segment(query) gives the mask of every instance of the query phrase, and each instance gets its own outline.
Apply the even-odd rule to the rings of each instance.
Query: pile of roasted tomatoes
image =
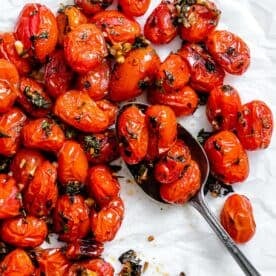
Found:
[[[224,83],[225,72],[241,76],[250,64],[250,51],[245,42],[235,34],[224,30],[215,30],[221,14],[214,3],[207,0],[162,0],[147,19],[143,30],[134,18],[146,13],[151,0],[118,0],[118,10],[105,10],[112,4],[112,0],[91,1],[85,0],[75,0],[75,6],[62,6],[56,16],[43,4],[26,4],[18,17],[14,32],[0,33],[0,226],[1,252],[0,275],[91,275],[106,276],[115,274],[113,267],[101,258],[104,242],[111,241],[115,236],[124,218],[124,204],[119,195],[120,185],[109,163],[121,155],[127,164],[136,164],[146,159],[155,161],[154,175],[160,186],[161,197],[167,202],[184,203],[198,190],[200,183],[200,171],[184,141],[177,139],[177,116],[190,115],[197,109],[200,94],[209,95],[205,111],[215,133],[205,141],[204,147],[210,161],[212,174],[227,185],[243,181],[248,177],[249,167],[246,150],[255,150],[269,147],[273,126],[271,110],[264,102],[256,100],[242,105],[238,92],[233,86]],[[221,223],[237,242],[245,242],[254,235],[255,225],[250,201],[244,196],[234,195],[228,198],[221,215]],[[118,123],[118,143],[113,125],[117,114],[119,102],[133,99],[145,92],[149,100],[152,105],[144,112],[134,105],[123,112]],[[172,53],[162,62],[152,44],[166,44],[178,35],[183,39],[183,46]],[[64,242],[64,247],[55,249],[43,249],[39,247],[47,238],[49,233],[57,233],[59,240]]]

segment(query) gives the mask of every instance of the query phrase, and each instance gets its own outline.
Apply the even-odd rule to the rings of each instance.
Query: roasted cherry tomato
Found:
[[[0,174],[0,219],[4,219],[9,218],[16,216],[20,214],[21,203],[19,190],[18,187],[14,178],[8,175],[4,174]]]
[[[115,10],[109,10],[103,11],[98,13],[91,18],[91,22],[97,25],[98,28],[102,31],[104,36],[107,41],[112,44],[130,42],[128,43],[133,43],[136,37],[140,35],[141,31],[140,26],[134,19],[126,17],[123,13]]]
[[[119,7],[122,11],[122,12],[128,16],[133,17],[133,16],[136,17],[144,15],[148,9],[150,4],[150,0],[120,0],[118,1]]]
[[[16,39],[22,43],[23,48],[21,54],[22,55],[26,54],[37,59],[41,62],[44,62],[46,57],[54,50],[57,43],[58,33],[57,25],[55,17],[51,11],[45,6],[40,4],[26,4],[23,8],[18,18],[17,23],[15,27],[15,31]]]
[[[146,114],[146,123],[148,127],[149,131],[149,142],[148,146],[147,159],[152,160],[165,153],[172,147],[176,140],[177,130],[177,123],[175,114],[171,108],[167,106],[159,105],[152,105],[147,109]]]
[[[99,0],[95,1],[85,0],[76,0],[74,1],[77,6],[79,6],[84,13],[89,15],[97,13],[105,9],[111,5],[113,1],[114,0]]]
[[[80,185],[84,183],[86,179],[87,175],[88,167],[88,163],[86,155],[80,144],[71,140],[67,140],[63,145],[61,149],[58,154],[58,178],[60,182],[64,185],[68,186],[73,185]]]
[[[174,24],[177,19],[177,13],[175,5],[169,1],[162,0],[162,1],[153,11],[148,18],[146,22],[144,27],[144,31],[145,37],[153,43],[158,44],[164,44],[168,43],[176,37],[177,33],[177,26]]]
[[[12,108],[6,113],[2,115],[0,115],[0,154],[4,155],[5,156],[10,156],[14,155],[17,151],[19,147],[21,130],[27,118],[23,112],[20,109],[16,108]]]
[[[237,137],[231,132],[224,130],[226,131],[221,131],[207,139],[204,145],[204,148],[208,157],[210,163],[211,173],[217,178],[222,181],[226,184],[231,184],[244,181],[247,177],[249,173],[249,168],[248,157],[246,152]]]
[[[107,166],[103,165],[96,165],[98,166],[94,166],[89,170],[88,177],[88,184],[87,182],[89,192],[91,197],[96,200],[96,201],[100,206],[104,206],[108,204],[111,200],[119,195],[120,187],[120,185],[117,179],[112,175],[112,172]]]
[[[148,145],[148,137],[149,135],[145,119],[145,115],[137,106],[133,105],[124,110],[119,116],[118,121],[117,128],[117,132],[119,139],[119,147],[120,153],[125,162],[129,164],[136,164],[143,160],[147,153]]]
[[[223,86],[218,86],[211,90],[207,103],[206,107],[206,111],[207,117],[212,126],[214,130],[231,130],[235,129],[239,112],[241,111],[241,102],[239,94],[236,89],[229,85],[221,85]]]
[[[148,93],[148,99],[151,104],[155,104],[166,105],[173,109],[177,117],[178,116],[185,116],[193,114],[197,107],[199,102],[199,98],[195,91],[189,86],[186,86],[182,88],[182,89],[168,93],[161,91],[163,90],[157,89],[151,89]]]
[[[144,91],[147,90],[152,83],[156,73],[160,64],[160,60],[158,55],[152,47],[148,46],[132,50],[127,54],[125,58],[125,62],[121,64],[116,64],[111,76],[110,85],[110,92],[109,96],[112,101],[122,101],[131,99],[139,95]]]
[[[54,113],[64,121],[70,125],[84,132],[89,132],[96,133],[104,131],[108,127],[109,123],[109,119],[106,115],[89,96],[86,92],[83,92],[75,90],[71,90],[59,96],[55,104],[54,109]]]
[[[43,88],[39,83],[32,79],[31,78],[23,77],[20,81],[20,86],[18,98],[18,101],[25,111],[27,112],[34,117],[43,117],[47,115],[50,111],[52,106],[52,102],[48,95],[45,92]]]
[[[109,126],[113,125],[115,122],[118,110],[118,106],[105,99],[101,99],[103,100],[96,101],[97,106],[104,112],[109,121]]]
[[[98,66],[107,55],[108,54],[106,44],[102,32],[93,24],[82,24],[77,27],[67,34],[64,40],[64,48],[65,56],[67,60],[69,65],[76,71],[80,73],[86,73]]]
[[[96,134],[86,135],[82,136],[80,140],[80,141],[85,152],[89,162],[92,164],[108,163],[118,158],[119,156],[119,150],[114,129],[109,129],[105,131],[106,132]]]
[[[70,263],[67,259],[63,253],[61,249],[57,249],[53,248],[54,249],[36,249],[35,252],[35,256],[37,261],[39,265],[39,275],[47,275],[64,276],[68,275],[68,271],[71,264]]]
[[[165,201],[169,203],[182,204],[186,203],[191,197],[195,195],[198,190],[199,190],[201,182],[201,175],[200,170],[198,165],[195,161],[191,160],[190,164],[185,167],[182,173],[182,174],[181,178],[169,184],[162,184],[160,188],[160,192],[161,198]]]
[[[214,30],[218,23],[220,17],[220,13],[221,13],[213,2],[207,0],[203,1],[198,0],[194,1],[189,1],[194,4],[187,4],[187,1],[184,1],[184,4],[180,4],[180,13],[179,18],[181,22],[179,30],[181,38],[186,41],[193,42],[199,42],[205,40],[208,35]]]
[[[10,32],[11,33],[4,33],[0,34],[0,57],[9,61],[13,64],[14,64],[18,71],[20,75],[25,75],[31,72],[31,66],[29,60],[23,57],[22,58],[21,47],[20,42],[16,42],[15,38],[14,33]]]
[[[92,70],[85,74],[79,76],[77,82],[77,86],[79,90],[88,92],[89,96],[94,100],[100,100],[104,98],[108,93],[109,82],[110,78],[110,69],[109,65],[107,61],[103,61],[103,62]]]
[[[0,59],[0,113],[4,113],[8,111],[13,105],[18,95],[19,77],[18,72],[15,66],[10,62],[4,59]],[[1,46],[1,41],[0,44]]]
[[[44,220],[31,216],[27,216],[25,217],[21,217],[4,220],[0,228],[1,238],[3,241],[14,246],[26,248],[33,248],[38,246],[43,243],[48,233],[47,225]]]
[[[240,75],[246,71],[249,66],[250,62],[250,50],[246,43],[242,39],[236,35],[228,31],[216,30],[209,35],[206,43],[208,50],[211,54],[216,62],[222,66],[224,70],[231,74]]]
[[[35,271],[35,267],[27,253],[23,250],[21,249],[16,249],[12,251],[7,255],[5,257],[1,262],[0,265],[0,275],[3,276],[27,276],[34,275]]]
[[[91,214],[91,227],[95,240],[99,242],[104,242],[113,240],[115,236],[121,225],[124,215],[124,205],[122,200],[118,197],[113,199],[97,213],[92,211]]]
[[[44,76],[45,88],[47,92],[51,97],[55,98],[69,90],[73,77],[73,73],[71,69],[66,65],[64,54],[62,50],[58,50],[49,55],[49,57],[45,66],[45,71]]]
[[[58,198],[57,204],[55,208],[53,217],[54,221],[54,226],[55,232],[59,233],[59,239],[68,242],[72,242],[79,238],[83,238],[88,234],[90,226],[89,215],[89,209],[84,199],[81,195],[63,195]]]
[[[28,214],[32,215],[37,217],[48,216],[53,208],[55,207],[58,195],[58,190],[56,182],[57,176],[57,170],[55,166],[48,161],[44,161],[41,165],[38,166],[36,170],[33,178],[28,185],[23,195],[24,195],[23,199],[24,205]]]
[[[242,195],[234,194],[227,198],[225,202],[222,210],[220,216],[220,220],[223,227],[234,240],[235,242],[240,243],[244,243],[250,240],[253,236],[255,232],[256,226],[253,214],[252,206],[248,198]]]
[[[182,140],[177,140],[176,142],[170,149],[166,154],[166,155],[159,160],[155,165],[154,172],[155,179],[159,182],[165,184],[170,183],[175,181],[182,176],[182,173],[185,167],[190,164],[191,158],[191,154],[189,149]]]
[[[20,189],[23,190],[34,176],[35,173],[38,167],[39,166],[43,163],[44,159],[44,157],[37,151],[30,149],[20,149],[16,154],[13,159],[10,169],[13,174],[13,176],[17,182]]]
[[[47,118],[39,118],[41,119],[32,120],[26,123],[22,130],[22,138],[24,146],[30,148],[56,152],[61,148],[64,142],[65,138],[64,134],[62,130],[59,125],[52,120]]]
[[[94,259],[86,261],[85,261],[73,264],[70,268],[69,271],[68,276],[78,276],[81,272],[81,275],[88,275],[95,276],[93,275],[100,276],[113,276],[114,274],[114,268],[107,262],[102,259]]]
[[[250,102],[243,105],[241,111],[238,115],[237,132],[238,137],[242,144],[245,149],[250,150],[254,150],[267,148],[269,145],[271,140],[273,128],[273,116],[272,112],[268,106],[263,101],[255,100]]]
[[[225,74],[221,66],[215,62],[202,45],[198,44],[185,44],[178,52],[179,56],[180,55],[186,60],[190,67],[191,77],[190,81],[190,85],[196,90],[209,93],[213,88],[217,86],[222,85],[224,78]]]
[[[78,260],[85,257],[86,258],[95,258],[100,257],[104,249],[103,244],[92,239],[78,239],[66,245],[65,252],[66,258],[70,260]]]

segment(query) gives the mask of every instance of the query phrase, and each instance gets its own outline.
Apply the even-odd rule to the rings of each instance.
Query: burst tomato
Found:
[[[101,99],[103,100],[96,101],[97,106],[104,112],[109,121],[109,126],[113,125],[115,123],[116,117],[118,110],[118,106],[105,99]]]
[[[128,16],[133,17],[133,16],[135,17],[144,15],[148,9],[150,4],[150,0],[120,0],[118,1],[119,7],[122,11],[122,12]]]
[[[89,15],[97,13],[104,10],[105,9],[112,4],[113,0],[101,0],[97,1],[83,0],[75,0],[75,4],[81,8],[81,9],[84,13]]]

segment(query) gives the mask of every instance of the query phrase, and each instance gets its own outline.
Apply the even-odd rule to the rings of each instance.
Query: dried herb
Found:
[[[198,93],[199,101],[199,105],[203,106],[206,105],[206,104],[208,100],[209,94],[205,93]]]
[[[164,70],[163,71],[165,75],[166,82],[171,85],[172,85],[174,81],[174,77],[173,74],[168,71]]]
[[[26,86],[24,89],[23,93],[26,95],[28,101],[37,108],[47,109],[51,107],[52,104],[51,101],[42,96],[39,92],[31,90],[30,86]]]
[[[230,85],[223,85],[222,88],[223,93],[224,92],[228,92],[233,90],[233,87]]]
[[[216,70],[216,66],[215,66],[214,62],[213,62],[209,60],[208,59],[205,63],[205,68],[210,72],[214,72]]]
[[[53,123],[47,120],[44,120],[41,125],[41,128],[44,132],[47,137],[51,134],[52,128]]]
[[[99,155],[101,150],[102,144],[102,139],[99,139],[98,137],[91,135],[87,136],[84,136],[83,140],[83,144],[85,151],[89,153],[91,156],[95,157]]]
[[[233,188],[231,185],[227,185],[213,176],[211,175],[209,175],[206,184],[204,188],[204,194],[206,194],[209,192],[210,192],[212,196],[217,197],[225,196],[229,194],[234,192]]]
[[[0,157],[0,173],[8,173],[10,168],[10,163],[11,165],[12,158],[1,156]]]
[[[119,276],[140,276],[142,272],[142,268],[141,261],[137,256],[136,252],[133,250],[128,250],[128,251],[124,253],[119,257],[119,261],[123,264],[123,267],[120,273],[119,272]]]
[[[139,89],[143,90],[143,91],[148,89],[150,86],[150,82],[147,78],[143,80],[140,80],[138,83],[138,85]]]
[[[30,38],[31,41],[33,42],[40,39],[48,39],[49,37],[49,33],[46,31],[42,32],[41,34],[37,35],[32,35]]]
[[[132,46],[132,49],[145,48],[151,43],[143,36],[139,36],[137,37],[136,37],[134,42]]]
[[[213,135],[213,132],[211,132],[205,131],[204,127],[203,129],[201,129],[197,135],[197,140],[202,146],[208,138]]]
[[[78,194],[80,193],[82,188],[82,184],[78,181],[68,181],[65,186],[65,193],[71,196],[74,195]]]

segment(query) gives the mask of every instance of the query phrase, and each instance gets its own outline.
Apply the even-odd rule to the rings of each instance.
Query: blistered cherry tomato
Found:
[[[237,129],[237,133],[238,137],[242,144],[245,149],[250,150],[254,150],[267,148],[269,145],[271,140],[273,128],[273,116],[272,112],[268,106],[263,101],[255,100],[250,102],[243,105],[241,111],[238,115]]]
[[[177,33],[177,26],[175,25],[175,21],[177,18],[177,12],[174,4],[169,1],[162,1],[153,11],[148,18],[146,22],[144,27],[144,31],[145,37],[153,43],[158,44],[163,44],[168,43],[176,37]]]
[[[238,115],[241,109],[241,102],[239,94],[236,89],[229,85],[221,85],[223,86],[218,86],[211,90],[207,103],[206,107],[206,111],[207,117],[212,126],[214,130],[233,130],[236,126]]]
[[[107,8],[108,7],[112,4],[113,0],[100,0],[96,1],[84,0],[76,0],[74,1],[77,6],[79,6],[84,13],[89,15],[97,13]]]
[[[24,146],[30,148],[56,152],[61,148],[64,142],[65,138],[64,134],[62,130],[59,125],[52,120],[47,118],[39,118],[41,119],[32,120],[25,124],[22,130],[22,138]]]
[[[174,181],[175,181],[182,176],[182,171],[184,170],[185,166],[189,165],[189,164],[191,160],[191,154],[189,149],[182,140],[177,140],[176,142],[170,149],[166,154],[166,155],[159,160],[155,165],[154,170],[154,175],[156,180],[163,184],[170,183]]]
[[[108,130],[102,133],[87,135],[82,136],[80,140],[82,146],[85,152],[89,162],[92,164],[108,163],[118,158],[119,156],[119,150],[114,129],[108,129]]]
[[[140,26],[134,19],[126,17],[123,13],[115,10],[107,10],[98,13],[91,18],[91,22],[95,24],[102,31],[104,36],[107,41],[113,44],[126,42],[133,43],[136,37],[140,35],[141,31]]]
[[[27,54],[39,60],[40,62],[44,62],[46,57],[54,50],[57,43],[58,33],[57,25],[55,17],[51,11],[45,6],[40,4],[26,4],[23,8],[18,18],[15,28],[16,39],[20,41],[23,45],[23,49],[21,54]]]
[[[232,132],[228,131],[221,131],[206,140],[204,147],[210,163],[211,173],[217,178],[222,181],[226,184],[232,184],[236,182],[241,182],[245,180],[248,176],[249,172],[249,168],[248,157],[246,152],[237,137]]]
[[[186,60],[190,67],[191,77],[190,81],[190,85],[196,90],[209,93],[213,88],[217,86],[222,85],[224,78],[225,74],[221,66],[215,62],[202,45],[198,44],[185,44],[178,52],[179,56],[180,55]]]
[[[108,93],[109,82],[110,78],[110,69],[109,65],[107,61],[103,61],[103,62],[92,70],[85,74],[83,74],[78,77],[77,84],[78,89],[84,91],[88,92],[89,96],[94,100],[100,100],[105,97]]]
[[[10,32],[11,33],[4,33],[0,34],[0,57],[9,61],[13,64],[14,64],[18,71],[20,75],[25,75],[31,72],[31,65],[28,59],[25,58],[20,55],[20,50],[15,48],[18,43],[15,38],[14,33]]]
[[[65,56],[67,60],[69,65],[76,71],[80,73],[86,73],[98,66],[107,55],[108,54],[106,44],[102,32],[93,24],[82,24],[75,28],[75,29],[68,33],[64,40],[64,48]]]
[[[120,115],[118,119],[117,131],[119,139],[119,147],[120,153],[125,162],[129,164],[136,164],[143,160],[147,153],[148,145],[148,137],[149,135],[145,119],[145,115],[137,106],[133,105],[124,110]]]
[[[5,220],[3,222],[0,229],[1,239],[5,242],[14,246],[20,247],[27,248],[31,247],[32,248],[36,247],[43,243],[48,233],[47,226],[44,220],[31,216],[27,216],[25,217],[13,218]]]
[[[56,98],[61,94],[62,94],[69,90],[73,76],[73,73],[71,69],[66,63],[63,51],[62,50],[58,50],[49,55],[49,57],[45,66],[44,79],[45,84],[45,88],[47,92],[51,97]]]
[[[100,242],[104,242],[113,240],[121,225],[124,215],[124,205],[122,200],[118,197],[113,199],[97,213],[98,212],[91,212],[91,227],[95,240]]]
[[[87,182],[89,192],[91,197],[96,200],[96,201],[100,206],[104,206],[108,204],[111,200],[119,195],[120,187],[118,180],[112,175],[112,172],[107,166],[103,165],[96,165],[98,166],[94,166],[89,170],[88,179],[88,184]]]
[[[169,184],[162,184],[160,188],[160,192],[161,198],[165,201],[169,203],[182,204],[186,203],[191,197],[195,195],[198,190],[199,190],[201,182],[201,175],[199,167],[197,163],[193,160],[191,160],[190,164],[186,166],[182,174],[181,178]]]
[[[216,62],[222,66],[224,70],[231,74],[240,75],[246,71],[249,66],[250,62],[250,50],[246,43],[242,39],[236,35],[228,31],[216,30],[209,35],[206,43],[208,50],[211,54]]]
[[[78,183],[79,186],[84,183],[86,179],[87,175],[88,167],[88,162],[85,153],[80,144],[71,140],[67,140],[63,145],[61,149],[58,154],[58,178],[60,182],[64,185],[70,185]]]
[[[181,6],[182,10],[180,13],[181,22],[179,30],[181,38],[186,41],[193,42],[199,42],[205,40],[208,35],[214,30],[218,23],[220,17],[220,13],[221,13],[213,2],[207,0],[203,1],[190,1],[195,4],[190,5],[185,2]]]
[[[110,92],[109,96],[112,101],[122,101],[131,99],[139,95],[144,91],[148,89],[152,82],[160,64],[160,60],[158,55],[152,47],[148,46],[149,47],[135,49],[131,51],[127,54],[125,58],[125,62],[121,64],[116,64],[111,76],[110,85]]]
[[[148,9],[150,4],[150,0],[120,0],[118,1],[119,7],[122,11],[122,12],[128,16],[133,17],[133,16],[135,17],[144,15]]]
[[[98,276],[113,276],[114,274],[114,268],[107,262],[102,259],[93,259],[91,260],[85,261],[73,264],[70,268],[69,271],[68,276],[78,276],[80,272],[81,274],[82,275],[91,275],[93,276],[94,274]]]
[[[54,108],[54,113],[64,121],[70,125],[82,131],[96,133],[104,131],[108,127],[109,123],[109,119],[106,115],[89,96],[86,92],[83,92],[75,90],[71,90],[59,96],[56,101]]]
[[[20,198],[20,193],[18,187],[14,178],[8,175],[4,174],[0,174],[0,219],[4,219],[9,218],[16,216],[20,214],[21,203]]]
[[[248,241],[252,238],[255,233],[256,226],[253,214],[252,206],[248,198],[242,195],[234,194],[227,198],[225,202],[222,210],[220,216],[220,220],[222,225],[228,233],[234,240],[235,242],[240,243],[244,243]]]
[[[58,198],[57,204],[55,208],[53,217],[54,221],[54,228],[55,232],[59,234],[59,239],[68,242],[72,242],[79,238],[83,238],[88,234],[90,226],[89,215],[89,209],[84,199],[81,195],[63,195]]]
[[[17,151],[19,147],[21,130],[27,118],[23,112],[20,109],[16,108],[12,108],[6,113],[0,116],[0,154],[4,155],[5,156],[10,156],[14,155]]]
[[[30,149],[20,149],[16,154],[11,164],[11,171],[20,188],[23,190],[34,176],[37,169],[44,161],[44,157],[37,151]]]
[[[16,91],[12,89],[7,81],[3,80],[0,79],[0,113],[4,113],[8,111],[13,105],[17,97],[17,91]]]
[[[102,110],[108,119],[109,121],[109,126],[114,124],[116,119],[116,117],[118,110],[118,106],[105,99],[101,99],[103,100],[96,101],[97,106]]]
[[[39,83],[32,79],[31,78],[23,77],[20,81],[20,86],[18,98],[18,101],[25,111],[29,113],[31,115],[35,117],[43,117],[47,115],[49,113],[52,106],[52,102],[48,95],[45,92],[43,88]]]
[[[199,102],[199,98],[195,91],[189,86],[186,86],[180,90],[169,92],[171,93],[164,93],[162,90],[158,89],[151,89],[148,93],[148,99],[151,104],[155,104],[166,105],[170,107],[175,112],[176,116],[185,116],[193,114],[197,107]]]
[[[20,249],[15,249],[5,256],[5,258],[1,261],[0,266],[0,275],[3,276],[27,276],[34,275],[35,271],[35,267],[27,253],[24,250]]]
[[[166,152],[172,147],[176,140],[177,130],[177,123],[175,114],[171,108],[167,106],[161,105],[152,105],[147,109],[146,114],[146,123],[149,129],[149,142],[147,155],[147,159],[152,160]]]

